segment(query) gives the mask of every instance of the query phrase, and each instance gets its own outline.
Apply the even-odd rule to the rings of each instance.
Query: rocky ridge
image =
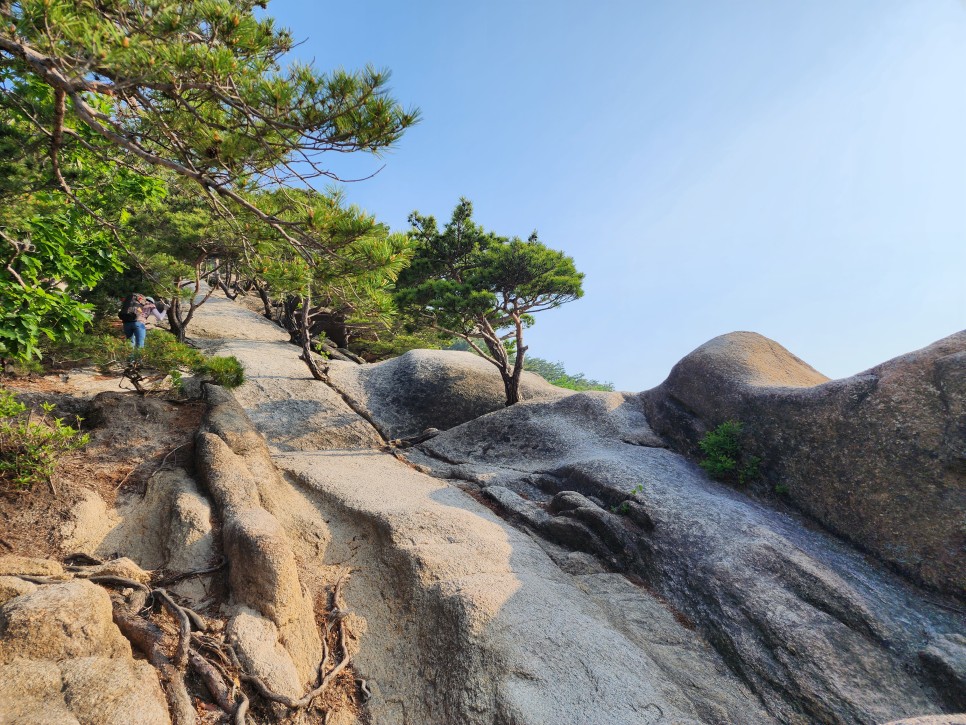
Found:
[[[664,384],[641,395],[646,413],[655,428],[676,450],[692,453],[704,432],[729,419],[743,423],[746,448],[760,457],[767,482],[781,485],[790,501],[839,535],[878,557],[913,580],[962,598],[966,593],[966,530],[962,527],[966,501],[966,331],[962,332],[848,378],[830,381],[776,343],[754,333],[736,332],[713,339],[686,356],[674,367]]]
[[[215,296],[198,312],[199,343],[245,362],[249,380],[234,396],[207,385],[207,412],[189,466],[161,465],[142,492],[107,512],[110,526],[77,519],[75,537],[91,555],[128,554],[127,576],[153,577],[136,566],[185,573],[224,556],[227,568],[172,583],[173,594],[191,607],[214,606],[247,669],[294,699],[312,684],[321,654],[318,602],[336,581],[344,583],[344,607],[336,616],[350,623],[355,696],[373,723],[527,723],[878,723],[930,715],[955,723],[962,708],[966,645],[961,601],[919,589],[801,517],[709,480],[685,455],[687,442],[666,433],[659,409],[663,393],[571,393],[531,380],[523,404],[504,409],[500,380],[489,366],[468,354],[419,351],[376,365],[329,362],[330,386],[311,380],[283,331],[238,305]],[[104,713],[131,714],[131,696],[157,706],[157,722],[191,722],[144,660],[137,660],[109,616],[119,597],[49,563],[0,557],[0,667],[33,697],[19,710],[0,695],[0,714],[12,722],[117,722],[93,719],[80,692],[101,692],[111,672],[124,672],[114,705],[100,704]],[[107,650],[59,649],[53,634],[21,647],[17,632],[45,632],[58,621],[56,601],[102,596],[108,601],[83,605],[101,619],[87,628]],[[762,379],[809,389],[829,383],[768,340]],[[94,679],[72,686],[76,664],[91,656],[110,663],[89,668]],[[359,710],[330,704],[329,723],[357,723]],[[287,709],[270,703],[254,716],[277,721]],[[430,438],[404,450],[386,442],[421,434]],[[714,425],[688,408],[692,427]],[[50,601],[31,611],[38,592]],[[27,579],[46,566],[39,585]]]

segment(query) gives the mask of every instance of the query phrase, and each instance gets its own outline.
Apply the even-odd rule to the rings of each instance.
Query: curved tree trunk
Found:
[[[515,324],[516,353],[512,371],[508,376],[504,374],[504,382],[507,394],[507,400],[506,405],[509,406],[519,402],[519,392],[520,382],[524,368],[525,355],[528,348],[523,343],[523,324],[518,314],[514,310],[511,314]]]
[[[312,356],[311,343],[312,338],[311,331],[311,318],[309,313],[311,301],[309,292],[302,300],[301,313],[299,317],[299,335],[301,343],[302,351],[301,359],[305,362],[310,372],[315,379],[323,382],[327,381],[327,375],[321,370]]]
[[[170,328],[170,330],[179,342],[185,342],[186,336],[186,325],[183,321],[181,311],[181,301],[177,296],[173,296],[167,308],[166,313]]]
[[[519,402],[519,378],[511,375],[508,376],[501,371],[502,375],[507,399],[505,405],[508,407]]]
[[[268,320],[273,320],[273,312],[271,300],[266,289],[261,285],[256,282],[254,284],[255,288],[258,293],[264,308],[264,315]]]

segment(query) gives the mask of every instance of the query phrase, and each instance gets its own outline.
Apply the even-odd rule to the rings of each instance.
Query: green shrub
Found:
[[[240,386],[244,381],[244,366],[233,356],[206,358],[200,368],[195,371],[199,373],[210,375],[213,382],[226,388],[234,388]]]
[[[366,339],[361,337],[352,340],[348,346],[351,351],[370,362],[375,362],[398,356],[414,349],[438,349],[445,348],[449,349],[452,339],[431,330],[420,330],[414,333],[399,331],[392,332],[381,339]]]
[[[25,360],[19,360],[10,364],[10,371],[16,376],[24,377],[31,375],[43,375],[45,371],[41,361],[36,358],[30,358]]]
[[[180,388],[184,372],[208,376],[215,382],[228,388],[238,387],[244,380],[244,371],[240,362],[234,357],[207,357],[198,350],[178,341],[174,335],[163,329],[152,329],[147,332],[144,349],[134,350],[128,340],[111,334],[90,334],[74,336],[70,341],[60,341],[56,348],[50,348],[45,351],[53,363],[60,365],[67,364],[94,364],[107,374],[120,372],[127,377],[138,376],[139,381],[151,372],[171,376],[174,388]]]
[[[177,340],[175,336],[163,330],[154,329],[148,332],[144,348],[140,351],[142,367],[171,375],[175,387],[180,387],[183,371],[189,371],[209,378],[217,384],[227,388],[236,388],[244,382],[244,367],[234,356],[222,356],[208,357],[199,351]]]
[[[62,338],[43,346],[43,357],[46,364],[56,368],[87,364],[106,367],[130,355],[132,350],[131,345],[124,339],[107,332],[90,332],[85,334],[73,335],[70,339]]]
[[[29,489],[38,482],[49,481],[59,458],[65,453],[85,445],[90,437],[63,423],[63,419],[50,416],[54,406],[46,403],[42,405],[43,412],[38,419],[6,389],[0,387],[0,480],[4,485],[19,489]]]
[[[191,370],[197,372],[205,363],[205,356],[198,350],[178,341],[176,337],[167,331],[158,329],[151,329],[147,335],[144,348],[140,352],[142,366],[161,372],[168,373],[174,370]]]
[[[713,478],[738,484],[743,486],[760,479],[761,475],[760,470],[761,458],[749,454],[743,450],[741,439],[743,427],[740,422],[731,420],[723,423],[705,434],[698,446],[705,456],[699,465]]]

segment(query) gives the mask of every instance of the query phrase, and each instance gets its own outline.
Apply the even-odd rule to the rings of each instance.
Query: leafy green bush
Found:
[[[349,349],[369,362],[375,362],[398,356],[414,349],[454,349],[452,338],[435,330],[419,328],[414,330],[407,330],[401,325],[390,330],[387,334],[381,335],[380,339],[369,339],[363,336],[352,339],[349,344]],[[464,350],[469,350],[465,342],[461,341]]]
[[[42,405],[43,414],[38,419],[9,391],[0,386],[0,483],[19,489],[30,489],[36,483],[49,480],[55,468],[57,460],[65,453],[83,446],[89,441],[89,436],[63,423],[63,419],[50,416],[54,406],[46,403]]]
[[[8,371],[17,376],[22,377],[32,375],[43,375],[45,370],[41,362],[35,358],[30,358],[22,360],[8,363]]]
[[[149,331],[146,337],[144,348],[140,352],[142,365],[161,372],[169,373],[173,370],[190,370],[198,373],[205,364],[206,358],[201,352],[183,343],[179,342],[175,336],[164,330],[154,329]]]
[[[95,331],[70,336],[70,339],[62,338],[43,344],[43,357],[45,364],[53,368],[70,367],[83,364],[91,364],[103,367],[123,359],[131,354],[132,348],[126,340],[108,332],[95,330]]]
[[[761,458],[749,454],[743,450],[741,439],[743,427],[740,422],[731,420],[723,423],[706,433],[698,445],[705,457],[699,464],[712,478],[739,484],[743,486],[760,479],[761,475],[760,470]]]
[[[233,356],[218,356],[205,359],[200,368],[196,369],[197,373],[210,375],[213,382],[226,388],[234,388],[240,386],[244,381],[244,366]]]

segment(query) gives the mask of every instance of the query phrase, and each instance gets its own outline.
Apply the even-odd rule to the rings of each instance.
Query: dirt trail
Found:
[[[197,341],[219,354],[233,354],[245,364],[248,381],[235,395],[267,440],[291,488],[277,491],[264,505],[279,519],[296,548],[303,580],[312,588],[343,566],[354,569],[346,594],[347,606],[365,618],[355,668],[373,692],[368,708],[375,723],[621,723],[772,722],[757,700],[702,638],[679,623],[663,604],[619,575],[607,573],[589,559],[563,572],[535,538],[510,525],[458,488],[422,473],[382,451],[378,434],[329,387],[312,379],[282,330],[240,305],[215,296],[200,310],[192,332]]]

